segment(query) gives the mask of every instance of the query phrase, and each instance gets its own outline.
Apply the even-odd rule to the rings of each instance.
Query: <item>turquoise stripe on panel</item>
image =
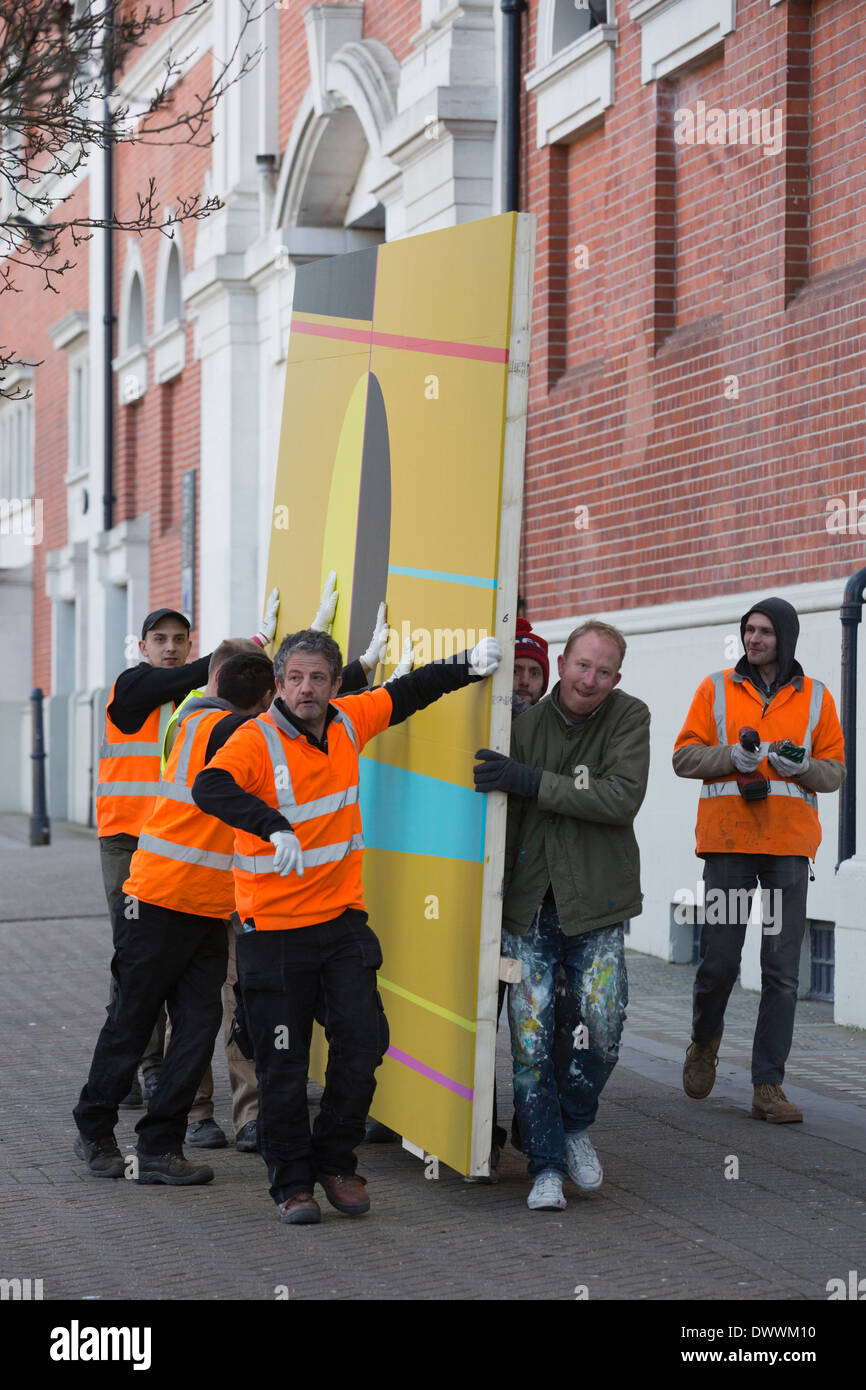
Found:
[[[471,789],[362,757],[360,761],[359,803],[362,817],[364,844],[369,848],[478,862],[483,860],[485,810],[486,797]]]
[[[484,577],[395,565],[389,565],[388,570],[389,574],[427,579],[438,581],[496,590],[497,586],[497,579]]]

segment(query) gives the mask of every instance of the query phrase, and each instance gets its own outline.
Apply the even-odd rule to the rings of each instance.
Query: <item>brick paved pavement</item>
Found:
[[[5,1102],[0,1137],[0,1201],[3,1233],[1,1277],[42,1278],[45,1299],[272,1299],[283,1284],[292,1299],[573,1299],[576,1286],[585,1285],[591,1299],[826,1299],[826,1281],[866,1267],[866,1033],[834,1026],[829,1004],[800,1002],[789,1090],[807,1110],[803,1127],[772,1127],[749,1119],[748,1053],[758,997],[735,989],[717,1088],[706,1103],[689,1102],[679,1087],[682,1051],[687,1039],[692,969],[630,953],[631,997],[623,1058],[608,1086],[593,1136],[606,1171],[599,1193],[580,1195],[567,1184],[569,1204],[563,1213],[530,1213],[524,1201],[528,1186],[519,1154],[506,1149],[498,1186],[469,1186],[443,1166],[438,1181],[425,1180],[422,1162],[397,1146],[364,1147],[360,1170],[369,1180],[375,1210],[369,1218],[349,1222],[327,1207],[320,1227],[286,1228],[276,1220],[259,1156],[226,1151],[209,1154],[217,1180],[205,1188],[180,1191],[92,1179],[73,1155],[71,1108],[85,1075],[108,993],[108,929],[94,837],[74,827],[55,827],[52,847],[30,849],[22,819],[0,816],[0,1016]],[[503,1116],[510,1114],[509,1057],[505,1030],[499,1037],[498,1080]],[[216,1117],[229,1131],[230,1105],[224,1058],[217,1056]],[[130,1149],[137,1112],[126,1112],[117,1128],[121,1148]],[[723,1177],[729,1155],[739,1159],[739,1180]]]

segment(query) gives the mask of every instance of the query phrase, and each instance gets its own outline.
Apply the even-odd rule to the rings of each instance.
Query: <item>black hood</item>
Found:
[[[777,640],[778,673],[770,688],[774,691],[789,683],[794,676],[803,676],[803,669],[795,657],[796,646],[799,634],[799,618],[793,606],[785,600],[777,597],[771,597],[751,605],[741,619],[740,631],[743,644],[746,624],[750,614],[759,613],[769,619],[773,626]],[[759,690],[766,689],[757,669],[753,668],[744,653],[736,667],[737,672],[750,680]]]

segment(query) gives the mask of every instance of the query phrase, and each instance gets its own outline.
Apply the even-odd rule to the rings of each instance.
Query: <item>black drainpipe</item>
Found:
[[[521,13],[526,7],[525,0],[500,0],[500,7],[503,17],[503,134],[505,159],[504,200],[503,212],[519,211],[520,135],[521,65]]]
[[[113,85],[113,42],[112,23],[114,0],[106,0],[105,13],[106,34],[103,47],[103,83],[105,142],[104,155],[104,220],[106,224],[104,266],[104,316],[104,354],[103,369],[104,391],[104,425],[103,531],[108,532],[113,528],[113,506],[115,499],[113,489],[114,378],[112,366],[113,350],[113,326],[115,322],[113,311],[113,279],[114,271],[113,236],[110,225],[113,214],[113,143],[111,137],[111,116],[109,100]]]
[[[844,739],[847,774],[840,789],[838,859],[836,870],[844,860],[853,857],[856,847],[856,734],[857,712],[857,653],[858,627],[861,621],[864,596],[866,589],[866,567],[853,574],[846,583],[840,614],[842,625],[841,707],[841,722]]]

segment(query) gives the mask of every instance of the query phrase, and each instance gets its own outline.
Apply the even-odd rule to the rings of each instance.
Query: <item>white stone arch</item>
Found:
[[[161,236],[157,260],[154,303],[154,331],[158,332],[173,322],[183,319],[184,315],[183,294],[183,279],[185,266],[180,226],[174,225],[172,238]],[[167,302],[167,297],[171,290],[175,269],[177,274],[177,309],[173,312]],[[172,215],[172,208],[164,208],[163,213],[163,221]]]
[[[303,226],[343,226],[354,194],[364,194],[357,186],[361,171],[370,190],[399,175],[399,169],[383,154],[383,133],[396,115],[396,93],[400,75],[399,64],[385,44],[377,40],[364,39],[343,44],[326,63],[324,89],[316,95],[311,86],[301,102],[281,165],[273,211],[272,229]]]
[[[121,281],[119,315],[119,350],[122,355],[144,346],[147,341],[147,301],[145,273],[140,248],[136,243],[128,241]],[[139,333],[137,318],[139,302],[141,314]]]

